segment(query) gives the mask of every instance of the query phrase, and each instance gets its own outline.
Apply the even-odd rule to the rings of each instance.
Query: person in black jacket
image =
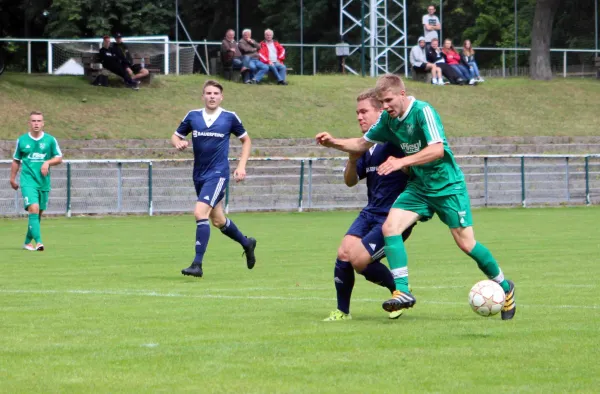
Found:
[[[439,42],[437,38],[432,38],[431,44],[429,48],[426,52],[426,55],[428,62],[433,63],[439,68],[441,69],[443,75],[449,80],[451,84],[459,84],[461,85],[465,83],[464,79],[462,79],[450,65],[446,64],[445,58],[444,54],[439,47]]]
[[[111,48],[112,52],[116,54],[119,58],[130,76],[135,82],[149,75],[149,70],[144,67],[140,64],[134,64],[131,54],[126,44],[123,42],[121,33],[115,33],[115,42],[111,44]]]
[[[103,38],[103,42],[102,47],[99,52],[101,62],[104,68],[121,77],[122,77],[126,85],[131,88],[135,90],[139,90],[138,83],[133,80],[128,73],[125,66],[117,55],[110,46],[110,36],[106,35]]]

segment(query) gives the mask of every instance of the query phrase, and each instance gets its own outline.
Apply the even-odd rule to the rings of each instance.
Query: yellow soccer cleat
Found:
[[[346,314],[339,310],[335,310],[330,313],[329,317],[328,317],[322,321],[332,321],[347,320],[351,320],[352,318],[350,314]]]

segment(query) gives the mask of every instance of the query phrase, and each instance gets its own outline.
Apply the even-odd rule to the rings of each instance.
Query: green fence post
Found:
[[[71,164],[72,163],[68,162],[66,163],[67,169],[67,179],[66,184],[67,192],[66,211],[66,215],[67,217],[71,217]]]
[[[304,166],[305,164],[304,160],[301,160],[300,179],[299,189],[298,204],[298,211],[302,213],[303,207],[302,208],[303,192],[304,170]]]
[[[148,210],[149,216],[153,216],[153,209],[152,188],[152,164],[151,160],[148,164]]]
[[[589,189],[589,156],[585,156],[585,195],[586,205],[590,205],[591,203]]]
[[[525,180],[525,160],[524,156],[521,156],[521,189],[522,207],[526,207],[526,199]]]

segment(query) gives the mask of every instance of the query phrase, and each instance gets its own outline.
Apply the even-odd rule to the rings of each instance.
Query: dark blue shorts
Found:
[[[370,254],[372,259],[375,260],[385,257],[384,247],[385,245],[384,237],[382,231],[382,226],[386,219],[386,216],[370,214],[369,212],[361,211],[359,215],[352,224],[346,234],[347,235],[352,235],[360,238],[363,245]],[[410,235],[414,226],[414,225],[405,230],[406,231],[402,234],[404,242]]]
[[[227,186],[229,179],[224,177],[218,178],[212,178],[200,181],[194,182],[198,202],[202,202],[214,208],[224,197]]]

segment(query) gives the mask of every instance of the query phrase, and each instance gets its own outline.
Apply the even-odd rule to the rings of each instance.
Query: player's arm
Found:
[[[63,160],[62,153],[56,139],[55,138],[51,146],[51,152],[52,158],[44,162],[41,168],[41,172],[43,176],[47,176],[49,171],[49,167],[61,164]]]
[[[238,182],[243,181],[246,176],[246,165],[250,155],[251,151],[251,138],[246,134],[240,138],[242,145],[242,149],[238,164],[236,169],[234,172],[234,179]]]
[[[316,139],[317,143],[326,147],[333,148],[345,152],[355,154],[361,154],[365,152],[375,144],[368,141],[363,138],[355,138],[337,139],[332,136],[327,132],[323,132],[316,135]]]
[[[344,182],[348,187],[352,187],[356,185],[361,178],[359,174],[361,171],[358,164],[361,156],[357,154],[350,154],[349,159],[346,165],[344,172]]]
[[[182,151],[188,147],[188,142],[185,137],[193,130],[188,119],[188,115],[187,115],[182,121],[177,129],[171,137],[171,144],[178,150]]]
[[[20,160],[14,159],[13,160],[11,164],[10,181],[11,186],[14,190],[18,190],[19,186],[19,185],[16,181],[16,177],[20,168],[21,163]]]

